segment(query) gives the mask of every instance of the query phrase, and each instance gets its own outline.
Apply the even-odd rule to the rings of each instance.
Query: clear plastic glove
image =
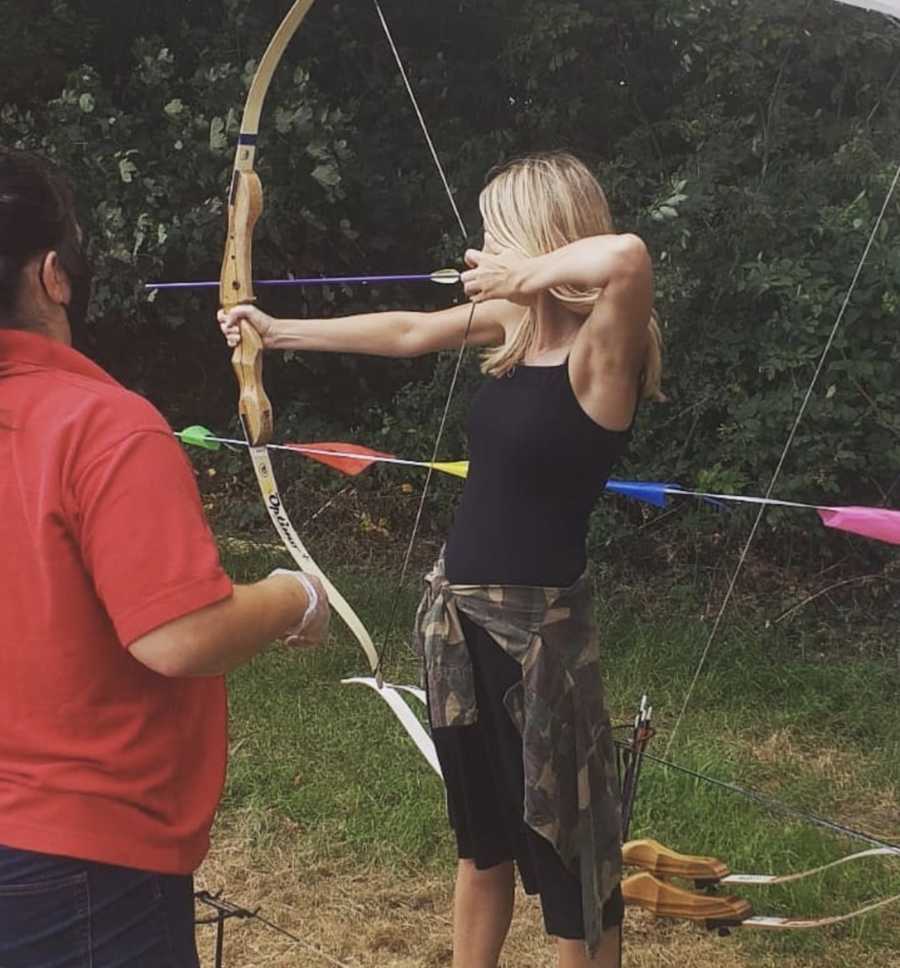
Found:
[[[300,623],[285,631],[284,640],[286,646],[294,648],[311,648],[322,644],[327,640],[330,623],[330,607],[324,586],[318,578],[301,572],[284,569],[276,569],[270,576],[281,575],[290,576],[302,586],[306,594],[308,605]]]

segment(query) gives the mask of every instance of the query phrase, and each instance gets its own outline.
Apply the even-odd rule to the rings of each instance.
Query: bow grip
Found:
[[[241,341],[232,354],[232,363],[240,388],[240,394],[238,408],[245,435],[249,443],[254,446],[262,446],[271,442],[273,434],[273,416],[272,407],[263,385],[263,344],[260,336],[254,327],[245,321],[241,321]]]
[[[255,297],[252,282],[252,250],[254,229],[263,209],[263,194],[260,180],[253,170],[245,171],[235,168],[229,194],[228,233],[220,280],[220,303],[227,310],[239,305],[255,303]],[[245,321],[241,321],[241,341],[232,354],[232,365],[240,387],[239,413],[248,442],[255,447],[271,442],[273,432],[273,418],[272,407],[263,385],[263,342],[255,328]]]

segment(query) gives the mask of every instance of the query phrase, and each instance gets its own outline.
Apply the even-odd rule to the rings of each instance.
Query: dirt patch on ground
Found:
[[[262,831],[238,820],[221,821],[214,833],[213,849],[197,876],[197,888],[216,892],[240,906],[256,911],[280,931],[257,920],[229,920],[226,925],[223,968],[415,968],[444,968],[451,964],[451,880],[448,875],[366,867],[348,858],[322,858],[305,849],[301,833],[290,823],[274,821]],[[776,951],[748,950],[735,938],[719,939],[691,925],[659,921],[639,911],[629,910],[626,925],[625,968],[801,968],[866,964],[868,968],[891,968],[893,956],[865,951],[853,940],[830,941],[827,957],[795,958]],[[520,894],[502,968],[550,968],[556,964],[554,949],[545,936],[536,902]],[[215,927],[197,928],[203,968],[214,966]],[[197,915],[211,913],[201,904]]]

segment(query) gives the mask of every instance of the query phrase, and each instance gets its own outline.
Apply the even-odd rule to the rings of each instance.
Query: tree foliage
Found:
[[[620,228],[636,230],[648,241],[657,265],[658,306],[665,323],[667,404],[644,407],[628,471],[709,487],[757,492],[768,483],[837,318],[842,319],[789,454],[778,493],[787,498],[854,503],[896,502],[900,461],[898,306],[900,299],[900,192],[894,193],[857,279],[857,270],[900,158],[900,29],[891,20],[842,5],[794,0],[583,0],[466,0],[439,5],[393,0],[386,13],[471,234],[478,241],[477,194],[491,165],[532,149],[569,148],[590,162],[608,191]],[[222,244],[225,193],[244,96],[257,60],[286,7],[286,0],[157,0],[153,5],[101,0],[0,0],[9,39],[3,50],[0,139],[53,156],[75,177],[98,271],[94,316],[99,356],[119,377],[153,398],[172,420],[223,425],[233,411],[232,383],[214,324],[214,297],[204,294],[146,296],[148,279],[216,279]],[[267,196],[254,259],[258,275],[419,271],[457,262],[464,247],[372,7],[366,0],[315,5],[275,77],[263,122],[259,166]],[[311,420],[425,457],[431,430],[422,414],[440,415],[448,365],[305,355],[269,366],[276,403],[296,434],[308,433]],[[443,294],[427,290],[325,288],[266,295],[266,308],[281,314],[322,316],[397,305],[431,308]],[[447,456],[463,447],[464,391],[452,415]]]

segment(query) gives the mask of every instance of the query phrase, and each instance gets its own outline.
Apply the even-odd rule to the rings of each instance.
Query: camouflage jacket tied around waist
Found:
[[[621,879],[621,837],[620,800],[613,739],[601,682],[598,641],[592,615],[592,593],[585,574],[570,587],[453,585],[447,581],[442,557],[425,579],[426,589],[415,620],[414,646],[423,662],[428,692],[431,727],[472,725],[478,718],[473,671],[460,622],[460,612],[482,628],[522,667],[522,679],[504,696],[504,704],[522,736],[524,751],[524,821],[553,845],[566,867],[581,880],[586,946],[593,952],[602,934],[602,907]]]

